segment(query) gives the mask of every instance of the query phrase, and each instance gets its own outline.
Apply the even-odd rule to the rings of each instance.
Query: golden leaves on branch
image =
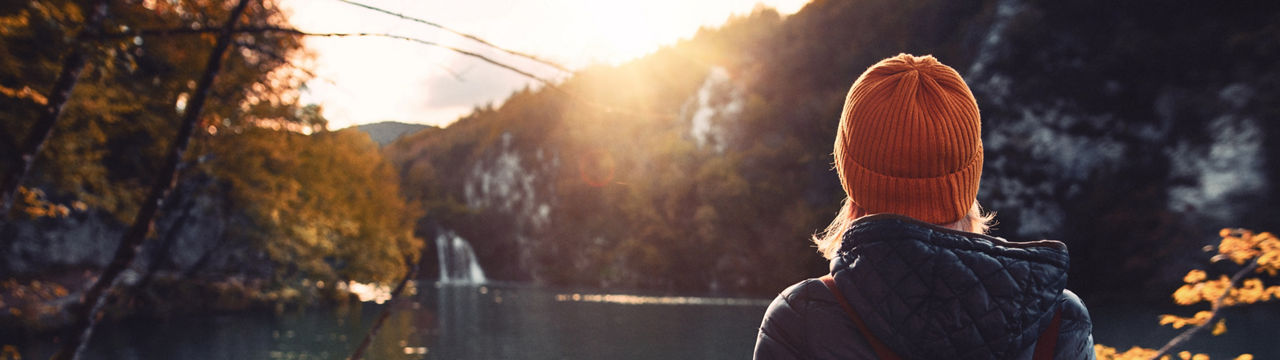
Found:
[[[39,105],[47,105],[47,98],[42,94],[28,86],[24,86],[20,89],[11,88],[0,85],[0,94],[13,98],[28,100]],[[0,24],[0,29],[3,29],[3,24]],[[3,22],[3,18],[0,18],[0,22]],[[1,31],[0,34],[4,34]]]
[[[1213,331],[1212,329],[1212,333],[1215,337],[1216,336],[1220,335],[1226,332],[1225,320],[1219,320],[1215,325]]]
[[[1198,269],[1189,271],[1184,277],[1185,284],[1173,293],[1174,302],[1180,305],[1190,305],[1202,302],[1213,302],[1221,297],[1221,302],[1214,305],[1223,307],[1264,302],[1280,298],[1280,286],[1266,286],[1260,278],[1251,278],[1243,280],[1239,286],[1233,286],[1231,279],[1224,274],[1210,281],[1206,272]],[[1266,232],[1256,234],[1251,231],[1242,229],[1222,229],[1219,234],[1223,239],[1217,247],[1218,254],[1213,257],[1213,261],[1229,260],[1241,266],[1251,261],[1256,261],[1255,273],[1265,273],[1274,277],[1280,268],[1280,240],[1270,233]],[[1177,321],[1166,322],[1166,315],[1161,317],[1161,324],[1175,324],[1175,328],[1179,327]]]
[[[1228,260],[1244,266],[1231,277],[1224,274],[1212,278],[1206,271],[1198,269],[1189,271],[1183,278],[1184,284],[1171,295],[1176,304],[1186,306],[1207,302],[1211,304],[1211,310],[1197,312],[1191,317],[1164,314],[1159,317],[1159,324],[1179,329],[1189,326],[1193,327],[1169,343],[1164,348],[1174,348],[1196,331],[1212,322],[1221,308],[1272,301],[1280,298],[1280,285],[1267,286],[1261,278],[1240,279],[1250,273],[1264,273],[1274,277],[1280,269],[1280,239],[1268,232],[1257,233],[1244,229],[1223,229],[1218,233],[1222,239],[1216,248],[1218,253],[1212,257],[1213,262]],[[1135,346],[1123,352],[1100,344],[1095,346],[1095,353],[1098,359],[1153,359],[1165,349],[1157,350]],[[1160,355],[1160,359],[1209,360],[1209,355],[1182,351],[1174,355]],[[1224,320],[1219,319],[1212,325],[1211,332],[1215,337],[1228,331]],[[1253,360],[1252,354],[1241,354],[1235,360]],[[1209,252],[1215,247],[1206,247]]]
[[[4,16],[0,16],[0,36],[7,36],[14,33],[25,30],[29,27],[30,21],[30,13],[24,9],[13,15]]]
[[[1201,311],[1190,317],[1181,317],[1173,315],[1160,315],[1160,325],[1171,325],[1174,329],[1179,329],[1187,325],[1201,325],[1206,323],[1213,315],[1211,311]]]
[[[1117,349],[1103,345],[1094,345],[1096,357],[1100,360],[1145,360],[1152,359],[1158,352],[1158,350],[1139,347],[1132,347],[1124,352],[1119,352]],[[1210,358],[1207,354],[1199,353],[1192,353],[1188,351],[1183,351],[1173,355],[1164,355],[1159,358],[1161,360],[1172,360],[1176,359],[1187,360],[1209,360]],[[1241,354],[1232,360],[1252,360],[1255,358],[1250,354]]]
[[[32,219],[46,217],[57,218],[69,216],[72,209],[79,211],[83,211],[87,210],[87,205],[80,201],[73,201],[70,207],[66,205],[54,203],[48,199],[45,192],[38,188],[31,188],[20,186],[18,189],[18,206],[14,207],[23,214]]]
[[[52,303],[57,299],[67,297],[70,293],[65,287],[57,283],[34,280],[27,282],[21,282],[16,279],[10,278],[0,282],[0,319],[23,322],[35,321],[43,317],[52,316],[58,313],[59,308]],[[3,356],[0,360],[5,360]]]
[[[1251,231],[1243,229],[1222,229],[1219,234],[1223,239],[1218,248],[1219,254],[1213,257],[1213,261],[1220,261],[1224,259],[1228,259],[1238,264],[1242,265],[1251,260],[1257,260],[1257,273],[1265,272],[1274,277],[1280,270],[1280,239],[1268,232],[1255,234]]]
[[[1100,360],[1148,360],[1158,352],[1156,350],[1134,346],[1124,352],[1120,352],[1114,348],[1099,344],[1094,344],[1096,358]]]
[[[1280,298],[1280,286],[1265,286],[1261,279],[1257,278],[1246,279],[1238,287],[1230,287],[1231,281],[1226,275],[1222,275],[1218,278],[1213,280],[1203,280],[1191,282],[1180,287],[1173,295],[1175,303],[1182,305],[1190,305],[1202,302],[1211,302],[1222,296],[1221,306],[1231,306],[1269,301]],[[1196,272],[1203,274],[1201,270],[1192,270],[1185,279],[1190,279],[1197,276]]]
[[[1178,358],[1184,360],[1209,360],[1209,356],[1202,354],[1196,354],[1192,355],[1189,351],[1183,351],[1178,353]]]

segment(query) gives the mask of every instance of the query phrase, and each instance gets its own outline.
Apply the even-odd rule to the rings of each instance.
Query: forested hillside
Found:
[[[444,129],[431,129],[398,140],[385,150],[403,178],[402,190],[426,213],[417,224],[420,237],[429,239],[448,229],[471,241],[490,278],[551,284],[768,295],[826,268],[807,240],[835,214],[842,195],[829,157],[840,108],[849,85],[869,64],[901,52],[934,55],[966,77],[982,109],[987,163],[978,200],[999,214],[996,234],[1018,240],[1052,238],[1067,241],[1072,253],[1071,286],[1090,300],[1165,293],[1222,226],[1276,228],[1279,211],[1272,204],[1280,148],[1272,143],[1280,131],[1280,68],[1280,5],[1269,3],[1056,2],[1027,0],[951,1],[817,0],[790,17],[760,9],[627,64],[590,67],[555,88],[519,91],[497,108],[484,107]]]

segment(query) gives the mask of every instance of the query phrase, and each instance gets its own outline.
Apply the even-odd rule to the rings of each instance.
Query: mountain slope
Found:
[[[377,143],[381,146],[385,146],[405,135],[413,133],[434,126],[388,121],[375,123],[358,125],[355,128],[369,135],[373,141]]]
[[[1280,124],[1263,121],[1280,115],[1280,50],[1274,45],[1280,9],[1276,4],[1193,4],[1156,14],[1139,5],[1109,6],[1100,2],[1066,3],[1028,0],[954,1],[818,0],[786,19],[768,10],[737,18],[626,65],[586,69],[559,87],[571,96],[545,89],[519,92],[497,109],[480,109],[448,128],[404,137],[386,148],[412,197],[427,209],[419,231],[452,230],[473,242],[481,262],[492,277],[554,284],[768,294],[826,269],[806,240],[831,219],[843,195],[830,166],[831,143],[846,90],[868,65],[898,53],[933,54],[965,75],[982,109],[987,160],[979,201],[999,213],[997,234],[1017,240],[1057,238],[1072,248],[1071,286],[1087,297],[1124,296],[1176,282],[1220,227],[1277,228],[1280,212],[1269,206],[1280,153],[1269,142],[1280,134]]]

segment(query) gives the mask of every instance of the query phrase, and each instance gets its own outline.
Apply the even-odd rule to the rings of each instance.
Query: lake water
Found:
[[[749,359],[760,319],[769,299],[648,296],[561,291],[517,286],[449,286],[420,288],[410,301],[399,302],[368,353],[366,359]],[[103,324],[95,334],[88,359],[290,359],[344,359],[359,342],[383,305],[366,303],[345,308],[273,313],[246,313],[181,317],[164,320],[135,320]],[[1242,352],[1252,352],[1256,359],[1280,359],[1280,314],[1274,304],[1229,312],[1227,334],[1216,338],[1203,333],[1190,346],[1197,350],[1210,352],[1214,359],[1230,359]],[[1094,308],[1096,341],[1123,349],[1136,344],[1154,348],[1175,334],[1173,330],[1156,326],[1158,311],[1135,307]],[[55,345],[48,339],[15,340],[25,359],[44,359],[52,353]],[[1166,310],[1186,314],[1191,312],[1174,308]]]

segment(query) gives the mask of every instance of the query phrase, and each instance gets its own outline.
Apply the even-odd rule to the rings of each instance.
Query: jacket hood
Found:
[[[899,215],[881,214],[859,218],[844,235],[841,251],[831,262],[831,272],[843,294],[863,319],[871,332],[901,357],[924,359],[1014,358],[1029,350],[1051,321],[1066,284],[1068,257],[1065,244],[1056,241],[1012,242],[999,238],[947,229]]]

